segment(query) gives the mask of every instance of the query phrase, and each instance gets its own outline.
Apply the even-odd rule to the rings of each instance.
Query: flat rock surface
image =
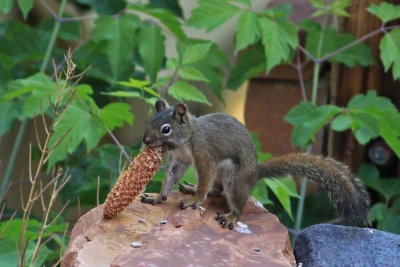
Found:
[[[336,266],[345,267],[370,267],[374,266],[385,267],[389,267],[400,266],[400,235],[390,233],[369,228],[363,228],[324,224],[320,224],[312,226],[301,231],[295,242],[295,255],[298,263],[302,263],[304,267],[313,266],[323,267],[327,266],[332,267]]]
[[[215,219],[216,211],[227,211],[224,199],[220,197],[209,197],[203,205],[204,209],[188,209],[181,211],[177,206],[185,198],[181,193],[175,192],[169,194],[167,201],[155,206],[141,203],[138,198],[122,212],[109,221],[102,218],[103,205],[93,209],[79,219],[72,232],[71,239],[60,266],[192,266],[296,266],[286,228],[281,224],[276,216],[266,211],[256,199],[250,197],[240,222],[233,230],[223,229]]]

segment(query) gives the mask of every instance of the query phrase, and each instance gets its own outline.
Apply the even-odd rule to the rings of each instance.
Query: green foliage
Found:
[[[338,0],[334,1],[314,0],[309,0],[309,1],[317,11],[311,15],[313,16],[311,17],[317,17],[322,15],[326,15],[335,14],[335,15],[348,17],[349,15],[347,11],[344,9],[346,8],[350,5],[351,1],[352,0]]]
[[[193,100],[210,105],[212,104],[206,99],[206,98],[201,91],[200,91],[194,86],[184,81],[176,81],[168,90],[168,94],[169,94],[178,100],[182,101],[184,100],[193,101]]]
[[[149,25],[141,28],[138,34],[138,39],[139,53],[143,61],[144,68],[149,77],[151,81],[156,81],[158,73],[162,66],[165,55],[165,44],[164,46],[165,39],[161,27],[154,25]]]
[[[4,233],[0,241],[0,261],[3,266],[17,266],[20,251],[18,251],[18,245],[21,237],[22,221],[21,219],[13,219],[8,225],[8,221],[4,221],[0,223],[0,233]],[[44,232],[43,237],[48,238],[52,235],[57,235],[57,238],[52,239],[54,240],[41,247],[41,250],[39,256],[39,260],[35,261],[36,265],[34,266],[43,266],[45,262],[53,251],[52,247],[56,246],[59,241],[60,243],[67,224],[61,221],[49,227]],[[30,262],[34,252],[36,244],[36,241],[39,237],[41,227],[41,223],[33,218],[28,221],[27,229],[25,233],[25,240],[28,244],[26,252],[26,256],[27,262]]]
[[[378,229],[399,234],[400,230],[398,226],[400,225],[400,188],[399,177],[393,178],[384,178],[380,177],[379,171],[376,166],[369,164],[363,164],[359,170],[358,175],[363,182],[369,187],[378,192],[381,198],[381,202],[378,202],[371,207],[370,214],[370,218],[371,222],[376,222]]]
[[[261,148],[261,144],[258,138],[257,134],[253,133],[251,133],[252,137],[256,147],[258,162],[263,162],[267,160],[272,158],[272,154],[270,153],[264,153]]]
[[[289,61],[292,54],[298,43],[297,31],[295,26],[289,21],[287,17],[288,15],[278,11],[274,10],[273,16],[269,17],[263,17],[259,19],[259,23],[262,33],[262,42],[264,46],[265,50],[266,62],[266,69],[268,73],[271,69],[275,66],[285,62]]]
[[[386,72],[393,66],[393,75],[394,79],[400,79],[400,29],[395,29],[389,33],[386,33],[384,37],[381,39],[380,46],[380,52],[381,50],[380,56]],[[400,10],[400,4],[399,7]]]
[[[27,16],[29,12],[33,6],[33,0],[18,0],[18,5],[21,10],[22,13],[25,20],[26,20]]]
[[[377,16],[385,23],[400,18],[400,5],[394,5],[390,3],[384,2],[382,2],[379,6],[374,4],[371,5],[367,10],[373,14]]]
[[[153,17],[157,19],[169,30],[179,39],[186,39],[186,36],[183,31],[181,27],[181,24],[171,11],[173,12],[173,10],[169,10],[158,8],[153,8],[150,6],[144,6],[137,4],[132,4],[128,7],[132,10],[138,11],[144,13]],[[165,1],[162,1],[156,1],[159,2],[161,6],[162,5],[161,3]],[[181,11],[177,11],[177,13],[181,13]],[[165,0],[166,4],[169,3]],[[173,2],[174,1],[170,1],[169,2]]]
[[[237,24],[237,32],[235,38],[236,38],[235,43],[235,53],[247,47],[248,45],[253,44],[260,38],[260,33],[259,18],[257,14],[253,12],[249,11],[243,11],[239,17]]]
[[[369,47],[361,43],[358,44],[339,53],[328,59],[328,61],[342,63],[350,67],[354,67],[356,65],[368,66],[374,63],[372,51]],[[336,29],[332,27],[327,27],[323,33],[324,39],[323,45],[320,51],[320,58],[332,53],[356,40],[356,38],[349,34],[338,33]],[[318,55],[318,42],[321,37],[321,25],[317,22],[310,20],[303,20],[300,24],[303,29],[307,31],[306,49],[316,58]]]
[[[292,144],[303,148],[312,141],[316,132],[337,115],[332,124],[332,130],[341,131],[351,129],[359,143],[364,144],[368,143],[372,139],[381,136],[391,147],[398,156],[400,156],[400,114],[390,100],[384,97],[376,96],[376,91],[369,91],[367,95],[356,95],[349,103],[347,109],[329,105],[316,106],[308,102],[304,102],[292,109],[284,119],[295,126],[292,136]]]
[[[210,50],[212,44],[210,43],[196,43],[194,44],[189,44],[183,49],[185,50],[179,50],[183,52],[181,53],[180,54],[180,63],[184,65],[192,63],[197,62],[205,58]]]
[[[327,123],[327,122],[341,111],[339,107],[328,105],[316,106],[308,102],[303,102],[298,106],[292,108],[289,113],[284,119],[295,126],[292,136],[292,146],[301,146],[299,147],[304,148],[309,144],[314,141],[314,136],[317,131]]]
[[[124,123],[125,122],[131,125],[133,124],[134,115],[130,112],[131,107],[128,104],[124,103],[110,103],[103,107],[101,110],[100,118],[111,131],[115,129],[117,127],[122,127]]]
[[[10,12],[12,7],[14,3],[14,0],[4,0],[0,2],[0,14],[2,13],[6,13]]]
[[[123,71],[128,65],[129,58],[133,56],[135,35],[132,31],[132,27],[138,26],[140,24],[140,20],[135,14],[124,14],[119,17],[105,16],[99,17],[95,22],[95,27],[92,31],[93,40],[97,43],[101,41],[105,41],[103,49],[107,55],[112,68],[114,80],[119,79]]]
[[[244,82],[253,77],[264,70],[265,70],[265,57],[264,50],[261,44],[256,44],[250,49],[246,50],[242,53],[239,54],[238,59],[238,63],[231,70],[228,80],[227,84],[227,88],[234,90],[238,89]]]
[[[98,144],[102,135],[104,134],[101,119],[96,115],[90,113],[86,105],[79,102],[72,102],[59,124],[55,125],[54,133],[49,141],[51,146],[55,145],[58,140],[61,140],[68,130],[69,132],[58,146],[56,146],[49,160],[49,165],[51,166],[55,163],[65,158],[67,154],[72,153],[82,141],[85,141],[88,153]]]
[[[229,20],[241,11],[241,9],[235,6],[228,3],[224,0],[202,0],[198,1],[199,7],[192,11],[192,15],[189,19],[186,24],[193,27],[200,28],[205,28],[207,32],[208,32],[220,26]]]
[[[76,0],[77,2],[82,4],[86,4],[92,7],[94,11],[101,15],[112,15],[117,14],[117,13],[125,8],[126,4],[124,0]]]

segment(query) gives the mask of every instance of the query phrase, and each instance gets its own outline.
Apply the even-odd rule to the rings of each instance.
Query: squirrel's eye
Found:
[[[169,124],[164,124],[161,128],[161,130],[162,134],[167,136],[168,135],[171,133],[171,128]]]

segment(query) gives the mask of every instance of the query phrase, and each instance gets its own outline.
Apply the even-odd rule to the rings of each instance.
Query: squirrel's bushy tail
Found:
[[[288,174],[299,177],[303,177],[316,182],[326,190],[330,198],[335,205],[345,222],[353,225],[360,224],[368,224],[368,211],[369,197],[363,185],[349,170],[346,166],[331,158],[324,158],[320,156],[302,153],[294,153],[279,157],[275,157],[258,165],[259,178],[268,177],[279,177]]]

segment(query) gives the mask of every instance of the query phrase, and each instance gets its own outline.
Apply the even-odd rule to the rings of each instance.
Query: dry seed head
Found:
[[[162,147],[146,147],[136,157],[126,170],[121,174],[110,193],[109,193],[105,202],[103,213],[103,218],[110,219],[123,210],[141,193],[143,189],[149,182],[157,172],[160,164],[162,163],[162,158],[164,151]]]

